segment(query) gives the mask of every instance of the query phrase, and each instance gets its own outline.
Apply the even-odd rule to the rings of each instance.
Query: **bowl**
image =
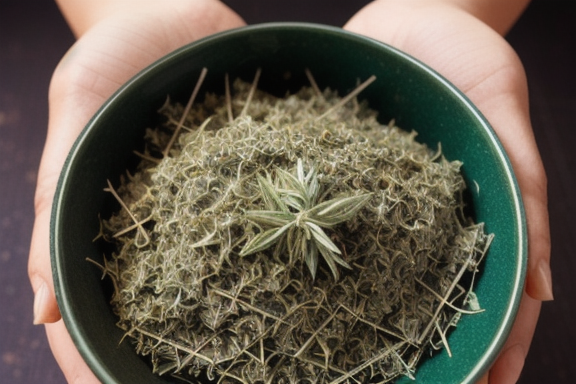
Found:
[[[264,90],[281,95],[309,84],[304,71],[309,68],[321,88],[330,87],[344,95],[356,87],[357,81],[375,75],[378,79],[359,95],[378,113],[380,121],[386,123],[393,117],[401,128],[418,131],[418,140],[434,148],[440,143],[447,159],[463,161],[462,172],[468,187],[468,199],[475,221],[485,223],[485,231],[496,235],[482,265],[482,274],[474,289],[484,312],[463,318],[449,336],[452,357],[444,350],[422,360],[413,379],[399,378],[397,383],[473,383],[483,375],[497,356],[509,333],[518,309],[523,287],[527,256],[526,224],[520,194],[511,165],[503,148],[488,122],[465,96],[445,79],[425,65],[404,53],[380,42],[332,27],[300,23],[273,23],[246,27],[217,34],[192,43],[167,55],[142,71],[119,89],[91,119],[76,141],[63,168],[54,201],[51,225],[51,258],[58,304],[67,328],[83,358],[103,383],[168,383],[171,379],[154,375],[147,362],[136,354],[130,342],[121,342],[124,332],[115,326],[117,320],[109,304],[111,289],[97,268],[86,262],[87,258],[101,260],[104,249],[92,239],[99,233],[99,215],[112,210],[111,195],[103,191],[107,178],[117,183],[120,175],[135,165],[134,150],[143,147],[143,131],[156,120],[156,112],[167,96],[185,103],[203,67],[209,68],[200,95],[207,91],[224,92],[223,79],[225,74],[251,81],[257,68],[263,69],[259,85]]]

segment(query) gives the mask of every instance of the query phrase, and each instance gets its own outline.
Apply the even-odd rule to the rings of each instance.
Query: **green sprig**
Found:
[[[320,188],[317,172],[313,166],[306,174],[302,161],[298,159],[295,172],[291,173],[281,169],[276,170],[276,181],[274,185],[269,177],[257,176],[261,194],[266,210],[251,210],[246,212],[247,218],[251,221],[267,229],[254,236],[243,248],[239,255],[244,256],[265,250],[276,244],[282,244],[284,248],[278,251],[282,253],[287,251],[291,262],[297,259],[304,259],[314,279],[318,266],[318,254],[321,254],[328,265],[335,279],[340,279],[337,264],[348,269],[351,266],[341,257],[342,252],[325,232],[323,228],[329,228],[352,219],[367,203],[371,197],[371,193],[354,196],[339,197],[318,203]]]

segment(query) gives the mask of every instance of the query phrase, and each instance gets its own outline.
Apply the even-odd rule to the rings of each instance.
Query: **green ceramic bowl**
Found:
[[[308,84],[304,70],[309,67],[321,89],[330,86],[345,95],[357,85],[357,81],[376,74],[377,80],[360,94],[386,123],[393,117],[401,128],[419,131],[418,139],[435,148],[440,141],[446,157],[463,161],[463,174],[470,188],[470,199],[476,221],[485,223],[487,231],[496,235],[483,266],[483,271],[475,290],[485,312],[472,316],[465,316],[449,336],[453,358],[443,351],[423,360],[417,372],[415,383],[473,383],[487,370],[496,357],[509,333],[517,311],[523,287],[527,254],[526,225],[520,194],[510,163],[494,132],[479,112],[461,92],[431,69],[405,54],[384,44],[331,27],[294,23],[279,23],[252,26],[218,34],[190,44],[164,57],[137,75],[112,96],[86,126],[73,148],[63,169],[54,202],[51,227],[51,253],[57,300],[66,325],[78,349],[95,374],[105,383],[166,383],[170,380],[153,375],[146,361],[136,355],[130,342],[119,343],[124,333],[115,326],[116,319],[109,306],[110,288],[97,268],[86,262],[86,257],[101,261],[104,250],[93,240],[99,231],[99,214],[110,212],[113,203],[109,194],[103,191],[107,178],[117,183],[119,175],[135,164],[134,149],[142,148],[144,129],[152,125],[167,95],[185,103],[203,67],[210,69],[201,90],[224,93],[223,80],[225,73],[251,81],[257,68],[263,68],[259,87],[280,95]],[[405,377],[397,382],[414,382]]]

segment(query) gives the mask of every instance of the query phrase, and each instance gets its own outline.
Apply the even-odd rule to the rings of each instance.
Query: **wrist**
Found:
[[[154,0],[55,0],[76,38],[80,37],[97,24],[107,19],[124,15],[129,16],[146,13],[152,15],[171,10],[180,13],[194,12],[201,15],[204,23],[211,23],[215,30],[227,29],[245,24],[243,20],[238,15],[219,0],[172,0],[168,3]]]
[[[421,11],[425,9],[432,11],[435,9],[451,9],[456,12],[463,12],[473,17],[489,27],[500,35],[506,34],[523,12],[528,5],[530,0],[440,0],[375,0],[364,8],[370,8],[370,18],[378,19],[378,28],[381,29],[401,28],[400,24],[410,20],[412,13],[416,10]],[[387,16],[386,23],[381,22]],[[363,29],[362,25],[354,26]]]

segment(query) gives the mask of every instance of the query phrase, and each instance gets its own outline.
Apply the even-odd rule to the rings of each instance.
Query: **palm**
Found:
[[[512,383],[517,380],[534,331],[540,308],[540,299],[546,299],[548,293],[542,282],[541,270],[538,264],[548,262],[550,241],[546,205],[546,178],[532,133],[529,117],[527,87],[522,66],[515,54],[502,37],[481,22],[464,12],[445,6],[423,7],[407,11],[398,7],[394,11],[373,9],[369,6],[357,14],[348,24],[346,28],[390,44],[408,53],[432,67],[465,93],[487,118],[497,133],[510,158],[519,183],[527,214],[530,252],[526,290],[517,320],[506,345],[501,356],[490,373],[490,382]],[[376,1],[372,7],[379,8]]]

